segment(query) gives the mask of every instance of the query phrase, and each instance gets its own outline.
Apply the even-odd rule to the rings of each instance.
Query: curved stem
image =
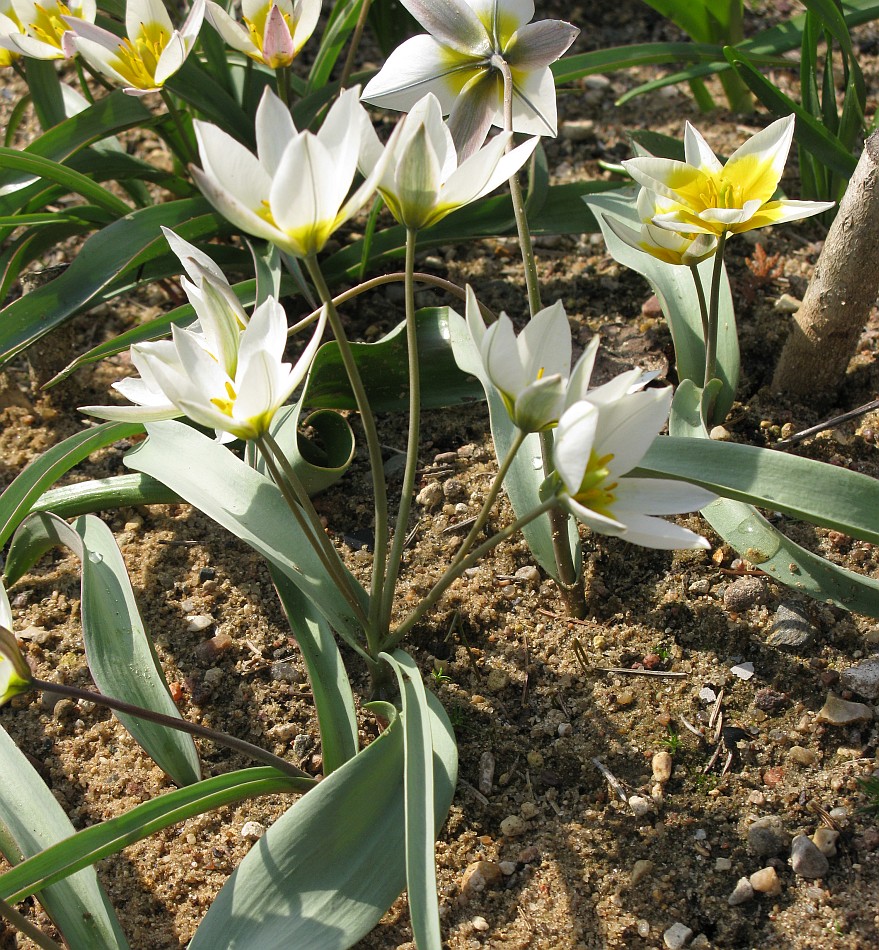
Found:
[[[332,301],[335,306],[355,298],[361,294],[370,291],[386,284],[404,282],[407,278],[405,272],[396,272],[391,274],[381,275],[361,283],[333,297]],[[445,279],[430,274],[419,272],[413,272],[412,277],[415,283],[429,284],[457,297],[462,301],[466,301],[466,291],[458,285]],[[316,321],[320,314],[322,308],[314,310],[288,329],[288,337],[304,329]],[[487,307],[480,304],[480,311],[484,318],[494,323],[497,319],[496,314]]]
[[[407,228],[405,271],[405,306],[407,349],[409,376],[409,415],[406,462],[394,535],[387,566],[384,587],[381,593],[382,601],[380,617],[380,630],[389,629],[396,583],[400,571],[418,463],[421,396],[419,355],[416,320],[414,283],[413,279],[417,232]]]
[[[340,80],[340,89],[345,90],[353,68],[355,57],[363,34],[372,0],[363,0],[357,22],[354,29]]]
[[[490,538],[457,564],[454,568],[448,570],[420,603],[388,637],[382,647],[385,651],[393,648],[438,601],[453,582],[495,547],[537,518],[555,508],[557,504],[557,497],[552,497]]]
[[[515,456],[523,444],[527,436],[525,432],[517,429],[515,438],[493,481],[479,514],[476,520],[455,556],[451,566],[454,568],[466,555],[473,543],[485,526],[492,508]]]
[[[370,589],[369,620],[366,630],[371,655],[375,656],[379,650],[378,627],[388,548],[388,501],[380,445],[375,420],[359,370],[342,323],[315,255],[311,254],[305,259],[308,271],[322,301],[328,305],[328,319],[339,348],[339,353],[355,398],[366,438],[375,502],[375,538],[372,577]]]
[[[354,581],[346,571],[337,551],[327,536],[319,517],[307,492],[287,458],[273,437],[267,431],[255,441],[271,475],[293,513],[338,589],[354,612],[356,618],[366,631],[367,618],[362,609],[353,585]]]
[[[182,153],[174,150],[184,167],[198,162],[198,156],[191,142],[187,131],[184,125],[180,112],[174,103],[171,95],[166,88],[162,87],[160,93],[169,114],[173,120],[181,141]],[[168,145],[173,146],[171,142],[166,140]]]
[[[286,761],[251,743],[201,725],[130,704],[97,692],[34,678],[32,684],[33,688],[69,697],[88,701],[195,736],[207,739],[234,749],[294,777],[313,780],[311,776]]]

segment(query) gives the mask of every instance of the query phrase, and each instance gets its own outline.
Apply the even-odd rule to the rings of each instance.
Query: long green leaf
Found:
[[[337,0],[331,10],[327,25],[322,34],[320,45],[309,73],[309,91],[319,90],[327,83],[334,66],[350,33],[354,29],[363,0]]]
[[[4,729],[0,726],[0,812],[0,849],[11,864],[15,865],[74,834],[75,829],[59,804],[38,774]],[[86,868],[69,878],[44,889],[37,895],[71,947],[93,950],[126,950],[128,943],[93,868]]]
[[[138,269],[145,264],[161,260],[174,261],[177,267],[170,270],[173,274],[179,267],[160,231],[160,225],[172,227],[189,240],[208,234],[221,233],[227,226],[218,215],[212,212],[204,199],[195,197],[135,211],[94,235],[86,241],[73,262],[59,277],[15,301],[3,310],[0,325],[0,364],[7,361],[70,317],[113,296],[124,278],[136,283]]]
[[[744,557],[781,583],[821,601],[831,602],[844,609],[879,618],[879,582],[844,569],[794,543],[766,520],[753,506],[727,498],[721,498],[701,510],[701,514],[725,541]],[[702,421],[703,393],[688,380],[677,389],[669,422],[671,435],[707,440],[708,434]]]
[[[228,449],[182,423],[169,421],[146,425],[150,437],[125,457],[129,467],[153,476],[264,556],[309,597],[336,631],[354,648],[360,650],[361,631],[353,612],[339,593],[308,540],[304,536],[276,486],[231,453]],[[364,591],[362,606],[366,607],[366,595]]]
[[[84,645],[89,669],[99,690],[109,696],[176,718],[182,718],[168,691],[168,686],[151,641],[141,619],[124,562],[110,530],[99,518],[89,515],[78,518],[72,526],[55,515],[40,512],[26,520],[15,534],[7,559],[6,572],[12,583],[46,550],[59,544],[67,547],[81,559],[81,611]],[[200,779],[200,766],[193,738],[177,730],[127,714],[116,712],[117,716],[128,731],[166,773],[179,785],[192,784]]]
[[[391,724],[372,744],[334,772],[289,809],[254,846],[218,894],[189,946],[189,950],[219,950],[253,948],[264,950],[347,950],[372,929],[406,884],[403,771],[403,724],[391,705],[375,704]],[[457,755],[452,727],[438,701],[428,693],[434,776],[434,813],[440,821],[447,814],[456,783]]]
[[[307,668],[320,728],[324,775],[329,775],[358,753],[358,729],[353,695],[344,664],[330,627],[311,602],[280,570],[270,564],[270,569],[275,586]]]
[[[393,655],[381,654],[394,670],[401,694],[403,727],[404,771],[406,886],[415,943],[419,950],[441,950],[442,945],[437,898],[435,855],[436,819],[434,813],[434,782],[430,709],[418,665],[403,650],[395,650]]]
[[[629,191],[590,197],[586,201],[598,218],[609,251],[614,259],[642,275],[649,283],[658,297],[673,338],[678,375],[681,380],[687,379],[702,383],[705,375],[705,348],[699,311],[692,275],[689,268],[666,263],[624,243],[606,226],[605,216],[613,217],[632,229],[638,230],[640,226],[633,193]],[[739,348],[730,286],[724,269],[721,284],[718,316],[717,375],[724,383],[715,407],[715,418],[719,421],[727,414],[734,400],[739,374]],[[700,264],[698,270],[704,288],[710,286],[713,258]]]
[[[240,770],[213,777],[167,793],[140,804],[119,816],[86,828],[69,836],[29,858],[0,877],[0,898],[14,904],[39,890],[48,887],[80,870],[174,824],[227,805],[266,795],[308,791],[316,783],[287,775],[267,766]]]
[[[63,518],[76,517],[83,514],[142,505],[179,503],[182,499],[157,480],[142,474],[132,474],[85,481],[49,490],[38,497],[31,507],[31,511],[49,511]]]
[[[782,513],[789,516],[839,531],[874,544],[879,544],[879,480],[820,462],[754,446],[671,436],[656,439],[639,466],[639,474],[650,474],[683,479],[729,498]]]
[[[34,502],[63,475],[95,451],[112,443],[142,432],[143,428],[140,424],[118,423],[104,423],[69,437],[46,451],[22,470],[0,497],[0,548],[4,545],[31,510]]]

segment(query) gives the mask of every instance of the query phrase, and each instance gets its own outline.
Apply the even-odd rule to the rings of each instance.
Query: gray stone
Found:
[[[741,613],[755,606],[765,603],[767,596],[767,589],[765,584],[759,577],[745,576],[734,581],[724,592],[723,598],[724,606],[732,612]]]
[[[872,709],[865,704],[843,700],[830,691],[824,705],[817,715],[817,721],[832,725],[845,726],[857,723],[870,721],[873,717]]]
[[[777,609],[774,620],[767,639],[767,644],[780,650],[795,653],[808,649],[814,641],[816,632],[803,609],[797,605],[781,604]]]
[[[663,935],[663,940],[665,945],[668,950],[682,950],[693,936],[693,930],[680,922],[676,922],[667,929]]]
[[[770,815],[756,820],[748,827],[747,834],[748,845],[751,851],[762,857],[771,857],[779,854],[785,850],[790,842],[790,836],[784,828],[782,820],[778,816]]]
[[[869,700],[876,700],[879,696],[879,656],[872,656],[858,663],[842,672],[840,680],[843,687]]]
[[[797,876],[809,879],[823,878],[829,869],[829,863],[827,858],[813,841],[805,835],[797,835],[793,840],[791,846],[791,864],[794,872]]]
[[[729,906],[737,906],[747,902],[754,898],[754,890],[748,878],[742,876],[738,881],[734,889],[727,899]]]

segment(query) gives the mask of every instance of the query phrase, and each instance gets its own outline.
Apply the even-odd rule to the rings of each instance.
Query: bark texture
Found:
[[[869,138],[832,224],[801,307],[795,316],[793,328],[783,350],[773,380],[773,389],[797,394],[824,393],[836,388],[842,379],[879,292],[879,131]]]

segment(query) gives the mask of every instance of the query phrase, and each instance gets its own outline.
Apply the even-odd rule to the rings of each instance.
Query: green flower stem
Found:
[[[289,106],[290,98],[290,85],[289,81],[290,73],[289,67],[283,66],[279,66],[275,70],[277,93],[284,105]]]
[[[387,566],[384,587],[381,592],[382,601],[380,619],[380,631],[389,629],[395,589],[400,570],[417,470],[420,426],[421,387],[415,304],[414,270],[417,230],[407,229],[405,268],[405,307],[407,350],[409,369],[409,414],[406,462],[394,535]]]
[[[169,114],[172,118],[181,140],[182,153],[173,148],[173,144],[166,140],[181,162],[185,166],[198,163],[198,156],[183,122],[181,113],[173,101],[173,97],[166,88],[162,86],[160,93]]]
[[[354,287],[339,294],[332,298],[332,302],[336,306],[355,298],[361,294],[391,283],[403,282],[407,279],[405,272],[396,272],[391,274],[381,275],[358,284]],[[430,285],[442,290],[456,297],[462,301],[466,301],[466,291],[459,285],[439,277],[421,272],[413,272],[412,279],[417,283]],[[288,337],[292,336],[315,322],[319,316],[321,309],[317,309],[290,327],[288,331]],[[498,317],[489,309],[480,303],[480,310],[484,318],[491,322],[495,322]]]
[[[527,433],[522,430],[517,429],[515,438],[494,479],[478,516],[470,531],[464,540],[451,564],[452,569],[465,557],[468,551],[486,524],[495,501],[502,487],[504,480],[515,457],[527,437]]]
[[[494,535],[451,568],[443,575],[417,607],[413,609],[400,625],[390,633],[383,647],[386,651],[392,648],[409,633],[416,624],[438,601],[453,582],[494,548],[540,516],[554,509],[558,502],[554,496]]]
[[[340,88],[343,90],[347,88],[348,82],[354,66],[356,56],[366,24],[371,4],[371,0],[363,0],[356,24],[353,33],[340,80]]]
[[[342,361],[352,389],[365,433],[372,477],[375,503],[375,538],[369,610],[369,623],[366,628],[370,654],[375,657],[381,648],[377,635],[385,573],[389,535],[387,490],[382,462],[381,449],[374,417],[363,382],[341,320],[314,253],[305,258],[308,271],[322,301],[328,304],[328,319],[337,343]]]
[[[723,266],[723,254],[728,234],[725,230],[719,237],[714,262],[710,292],[708,319],[708,330],[706,338],[705,374],[704,381],[705,387],[716,375],[719,303],[721,278]]]
[[[308,494],[286,456],[270,433],[266,432],[255,441],[275,482],[304,532],[308,536],[313,547],[338,589],[354,612],[359,623],[366,629],[367,618],[362,609],[354,587],[355,581],[346,571],[337,551],[328,537]]]
[[[264,764],[268,765],[296,778],[312,779],[312,777],[285,760],[251,743],[201,725],[130,704],[94,691],[81,689],[64,684],[46,681],[35,678],[32,681],[32,688],[80,700],[90,701],[117,711],[143,719],[235,749]]]
[[[4,900],[0,899],[0,916],[6,919],[19,931],[30,939],[43,950],[62,950],[61,945],[52,940],[30,921]]]
[[[699,304],[703,336],[703,340],[707,346],[709,331],[709,318],[708,309],[703,286],[699,273],[697,265],[688,265],[692,276]]]
[[[550,512],[552,546],[558,575],[559,587],[568,610],[577,618],[585,616],[585,591],[583,578],[578,576],[568,541],[569,527],[569,514],[561,508],[553,508]],[[509,179],[512,202],[523,262],[530,313],[532,319],[542,307],[536,261],[518,172]],[[503,109],[505,130],[512,132],[512,114],[513,82],[510,67],[500,56],[495,64],[503,75],[504,95]],[[550,430],[540,433],[540,438],[543,472],[546,477],[553,471],[552,453],[553,436]]]

